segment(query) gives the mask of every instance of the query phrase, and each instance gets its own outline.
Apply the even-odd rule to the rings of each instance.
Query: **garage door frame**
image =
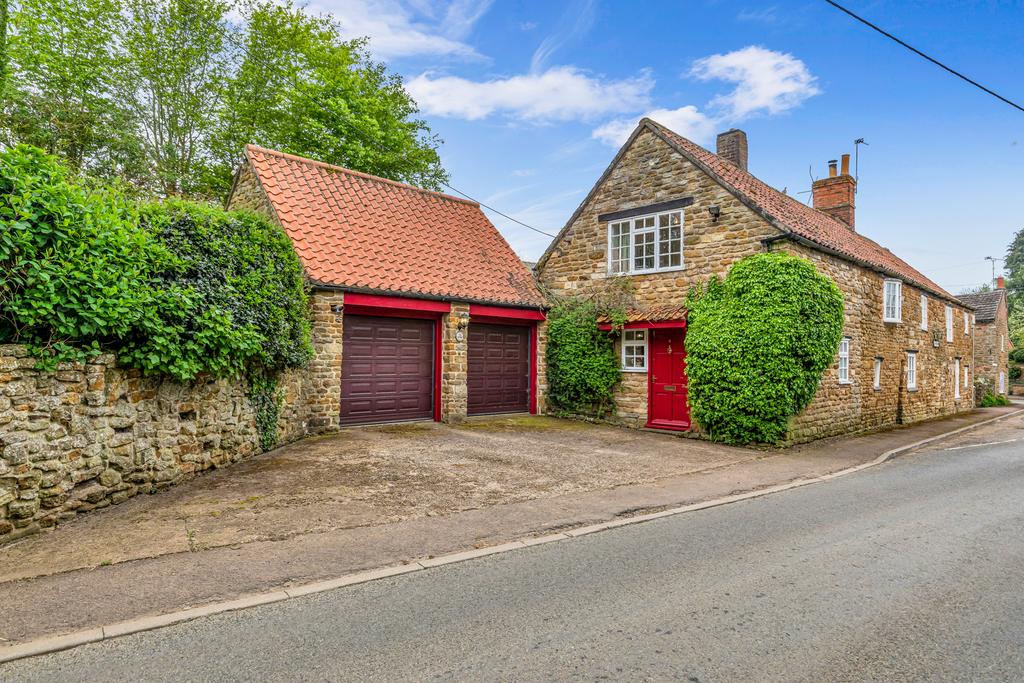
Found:
[[[434,321],[433,396],[433,421],[441,422],[442,358],[442,317],[451,312],[451,304],[447,302],[368,294],[345,292],[342,322],[344,326],[344,315],[351,315],[421,319],[428,319]]]
[[[520,309],[474,304],[470,304],[470,324],[475,323],[528,327],[529,331],[528,347],[529,351],[529,385],[528,408],[530,414],[537,414],[538,334],[538,323],[546,319],[544,312],[533,309]]]

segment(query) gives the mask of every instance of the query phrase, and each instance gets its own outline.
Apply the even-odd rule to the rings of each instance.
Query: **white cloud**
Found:
[[[699,143],[708,141],[715,131],[717,123],[714,119],[701,112],[692,104],[675,109],[655,109],[643,115],[686,137]],[[626,141],[642,117],[619,119],[606,123],[593,131],[592,136],[612,146],[619,146]]]
[[[660,108],[643,114],[680,134],[699,143],[709,142],[717,128],[736,123],[758,113],[778,114],[793,108],[820,92],[815,84],[815,79],[802,61],[791,55],[755,46],[750,46],[730,53],[714,55],[696,61],[690,74],[701,80],[721,80],[738,84],[730,93],[714,97],[703,112],[696,105],[687,105],[674,109]],[[627,139],[641,117],[617,119],[604,124],[593,131],[592,137],[613,146],[619,146]]]
[[[736,83],[736,88],[728,94],[715,97],[710,104],[724,111],[724,118],[738,120],[760,111],[777,114],[793,108],[820,92],[815,83],[815,79],[802,61],[789,54],[773,51],[757,46],[750,46],[730,53],[713,55],[696,61],[691,71],[692,75],[701,80],[721,80]]]
[[[434,3],[411,0],[403,4],[397,0],[320,0],[311,4],[311,9],[333,15],[341,27],[342,34],[347,38],[368,37],[371,55],[378,60],[424,55],[479,59],[483,58],[464,40],[489,7],[492,0],[456,0],[439,8]]]
[[[587,33],[592,27],[595,19],[594,0],[578,0],[566,7],[556,30],[542,41],[535,51],[531,59],[530,72],[535,73],[546,67],[549,60],[556,52],[567,45],[571,44]]]
[[[478,120],[497,114],[504,114],[535,122],[586,119],[601,115],[634,111],[647,105],[653,81],[646,72],[635,78],[607,81],[591,76],[574,67],[564,66],[549,69],[541,73],[521,75],[478,82],[459,77],[422,74],[408,81],[406,86],[424,113],[433,115]]]

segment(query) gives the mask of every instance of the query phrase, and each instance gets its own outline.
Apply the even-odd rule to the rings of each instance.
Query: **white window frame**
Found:
[[[954,360],[954,400],[961,400],[961,383],[960,379],[961,359],[956,357]]]
[[[683,244],[685,235],[685,211],[677,209],[675,210],[646,214],[608,223],[607,234],[607,267],[609,275],[635,275],[679,271],[685,269]],[[661,220],[663,216],[679,215],[679,266],[658,267],[663,254],[662,249],[663,243],[660,238]],[[654,238],[653,268],[636,269],[634,249],[637,235],[646,235],[652,233]],[[613,247],[613,227],[618,229],[618,246]],[[638,222],[641,226],[649,219],[653,219],[653,226],[637,228]],[[628,226],[623,242],[622,225]],[[669,252],[665,255],[671,255],[676,252]],[[676,241],[669,238],[668,243]],[[625,254],[623,259],[623,249]]]
[[[970,314],[966,311],[963,312],[964,324],[964,335],[969,337],[970,333]]]
[[[902,319],[901,315],[902,311],[902,281],[895,279],[885,279],[883,287],[883,322],[899,323]],[[895,289],[895,301],[892,302],[894,306],[894,311],[890,311],[890,289]]]
[[[970,366],[966,363],[963,367],[964,385],[964,389],[970,390],[969,371]]]
[[[848,336],[841,339],[838,354],[838,380],[839,384],[852,384],[850,377],[850,344],[851,340]]]
[[[1006,375],[1005,371],[1000,371],[999,376],[999,393],[1006,395]]]
[[[622,334],[620,355],[622,371],[644,373],[648,372],[648,348],[649,330],[645,329],[625,329]],[[633,367],[627,367],[627,357],[634,359],[634,363]],[[638,358],[642,359],[643,367],[636,367],[635,360]],[[637,334],[642,335],[642,339],[638,341],[636,339]],[[635,349],[642,349],[640,355],[637,355]],[[627,347],[634,350],[632,353],[627,353]]]
[[[945,310],[946,338],[946,342],[953,342],[953,309],[951,305],[946,305]]]
[[[1000,337],[1000,352],[1002,353],[1006,352],[1006,340],[1005,335],[1001,334]]]
[[[917,384],[916,351],[907,351],[907,365],[906,369],[907,375],[907,390],[917,390]]]
[[[873,380],[873,387],[875,391],[881,390],[881,376],[883,359],[877,356],[874,361]]]
[[[927,295],[923,294],[921,296],[921,330],[926,331],[928,330],[928,299]]]

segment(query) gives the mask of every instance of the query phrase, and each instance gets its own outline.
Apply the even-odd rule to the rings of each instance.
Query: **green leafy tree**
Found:
[[[343,41],[337,25],[327,19],[314,17],[290,5],[262,2],[249,7],[240,65],[225,88],[218,126],[210,143],[219,167],[210,182],[218,193],[226,191],[243,146],[249,142],[433,189],[447,179],[437,152],[440,141],[416,115],[417,109],[398,76],[388,74],[383,65],[372,63],[362,41]]]
[[[1014,235],[1008,248],[1004,266],[1006,274],[1006,287],[1011,311],[1024,310],[1024,227]]]
[[[818,272],[809,260],[783,253],[768,253],[751,256],[734,264],[724,280],[714,279],[691,294],[688,304],[687,361],[691,414],[712,439],[735,443],[778,443],[786,437],[790,418],[804,409],[813,398],[824,370],[834,362],[841,337],[843,324],[843,297],[835,282]]]
[[[220,0],[124,0],[120,36],[124,54],[119,81],[119,94],[139,123],[150,169],[155,176],[155,190],[165,196],[191,195],[201,191],[207,164],[206,142],[220,107],[219,93],[230,72],[228,49],[231,30],[226,17],[232,5]]]
[[[19,142],[33,145],[60,156],[75,173],[84,171],[101,176],[121,176],[135,183],[142,177],[145,167],[135,121],[114,95],[121,59],[114,47],[113,37],[119,34],[120,6],[116,0],[23,0],[16,4],[11,17],[12,32],[8,45],[9,65],[3,102],[3,129],[9,145]]]

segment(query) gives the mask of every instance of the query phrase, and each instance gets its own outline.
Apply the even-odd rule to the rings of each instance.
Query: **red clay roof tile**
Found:
[[[476,203],[300,157],[249,145],[245,153],[284,230],[289,235],[309,277],[317,284],[347,288],[540,308],[545,302],[530,273]]]

